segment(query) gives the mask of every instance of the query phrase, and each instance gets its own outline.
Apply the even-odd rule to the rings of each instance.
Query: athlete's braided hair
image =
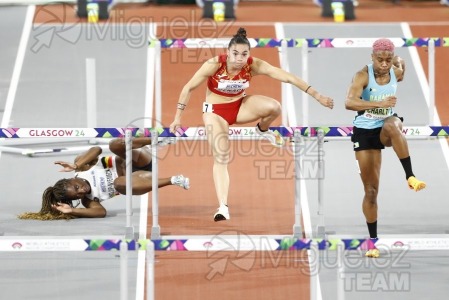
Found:
[[[233,37],[229,43],[228,48],[229,49],[232,45],[237,44],[244,44],[248,45],[249,48],[251,48],[249,40],[247,38],[247,34],[245,29],[243,28],[239,28],[237,32]]]
[[[66,203],[72,206],[72,201],[66,198],[66,187],[69,179],[62,179],[57,181],[54,186],[50,186],[43,192],[42,199],[42,205],[41,209],[38,213],[28,212],[18,215],[19,220],[20,219],[49,220],[69,219],[73,219],[73,216],[65,214],[56,210],[52,209],[52,205],[59,202]]]

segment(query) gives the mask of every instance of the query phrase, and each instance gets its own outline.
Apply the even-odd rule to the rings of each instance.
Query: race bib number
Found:
[[[207,113],[205,112],[212,113],[213,111],[213,104],[209,103],[203,102],[203,113]]]
[[[392,109],[390,108],[377,108],[373,109],[370,109],[365,111],[364,116],[369,119],[373,119],[382,120],[392,115]]]

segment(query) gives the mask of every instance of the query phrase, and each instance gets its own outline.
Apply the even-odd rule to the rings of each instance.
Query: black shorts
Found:
[[[380,140],[380,135],[382,127],[371,129],[358,128],[354,126],[353,129],[353,133],[351,137],[351,141],[353,142],[354,151],[368,150],[375,149],[384,149],[385,147]],[[396,115],[395,113],[393,116],[398,117],[403,123],[403,118]]]
[[[380,134],[382,127],[377,128],[373,129],[368,129],[353,127],[353,133],[351,137],[351,141],[353,142],[354,151],[368,150],[373,149],[384,149],[385,147],[380,140]]]
[[[146,165],[141,167],[137,167],[133,165],[132,168],[132,172],[139,171],[147,171],[152,172],[152,162],[150,162],[150,163]]]

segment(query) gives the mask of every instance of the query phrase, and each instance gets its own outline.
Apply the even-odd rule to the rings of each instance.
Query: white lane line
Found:
[[[19,79],[23,64],[26,49],[32,25],[33,17],[34,19],[35,5],[30,5],[32,6],[28,6],[21,38],[17,54],[10,85],[8,92],[5,106],[0,127],[5,128],[10,127],[10,120],[13,106],[17,89]],[[0,158],[2,153],[0,150]]]
[[[412,59],[412,62],[416,70],[417,76],[424,94],[425,100],[428,107],[430,102],[429,95],[429,86],[421,61],[419,57],[418,52],[416,47],[408,47],[408,49]],[[446,139],[439,138],[439,142],[442,150],[442,153],[445,159],[448,170],[449,168],[449,147]],[[408,23],[401,23],[402,30],[405,38],[409,38],[413,37],[410,27]],[[437,110],[434,114],[434,120],[430,120],[431,124],[437,126],[441,126],[441,121],[439,117]]]
[[[304,229],[306,238],[312,238],[312,225],[310,212],[308,199],[307,188],[304,180],[301,180],[300,185],[301,212],[304,225]],[[286,99],[282,99],[283,105],[287,105],[288,116],[288,120],[289,126],[297,126],[296,109],[293,100],[293,88],[291,84],[288,84],[286,88]],[[276,38],[281,39],[285,38],[284,28],[282,23],[275,23]],[[322,294],[321,290],[319,274],[315,274],[311,273],[315,270],[310,270],[311,276],[317,276],[317,298],[312,300],[322,300]],[[280,59],[281,66],[285,66],[284,70],[289,71],[287,56],[285,54],[284,58],[281,51],[279,51]],[[312,257],[311,253],[308,251],[309,266],[313,267]],[[302,165],[302,157],[300,157],[301,163]]]
[[[274,22],[263,22],[259,21],[251,22],[242,22],[236,21],[232,25],[237,27],[258,26],[272,26]],[[291,26],[311,26],[324,27],[329,26],[329,23],[317,22],[285,22],[286,25]],[[373,26],[377,27],[392,26],[397,26],[398,22],[357,22],[356,26]],[[434,22],[430,21],[428,22],[422,21],[424,22],[409,22],[410,25],[415,26],[445,26],[449,25],[449,21],[440,21]],[[183,25],[191,27],[192,26],[204,26],[205,22],[183,22]],[[339,27],[353,27],[355,24],[351,22],[340,24],[339,23]],[[167,22],[156,22],[155,24],[163,27],[171,26],[166,24]],[[218,24],[218,29],[223,28],[227,28],[230,26],[226,23],[222,24],[224,25]],[[263,35],[259,37],[264,37]]]
[[[155,64],[154,60],[155,56],[154,48],[147,47],[147,77],[145,82],[146,86],[144,121],[143,128],[148,128],[152,127],[154,91],[154,70]],[[136,300],[144,300],[145,282],[145,275],[146,251],[138,251],[137,273],[136,288]],[[147,228],[149,194],[145,194],[140,197],[140,209],[139,232],[139,239],[147,239]],[[154,23],[150,23],[148,29],[149,38],[156,36],[157,25]]]
[[[13,106],[17,89],[18,83],[24,60],[25,52],[29,37],[32,26],[32,22],[34,17],[35,6],[31,5],[32,6],[28,6],[21,38],[17,54],[12,76],[10,85],[7,96],[6,102],[2,119],[0,126],[2,128],[10,127],[10,120]],[[2,152],[0,150],[0,158]]]
[[[5,128],[11,126],[9,124],[17,90],[19,80],[24,60],[28,42],[32,26],[35,10],[35,5],[30,5],[32,6],[28,6],[24,24],[15,63],[6,101],[4,112],[0,126],[1,128]]]

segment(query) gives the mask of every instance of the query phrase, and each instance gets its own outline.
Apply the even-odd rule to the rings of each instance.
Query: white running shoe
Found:
[[[158,141],[157,146],[159,147],[163,147],[168,145],[175,144],[176,142],[176,138],[174,137],[165,137],[163,138],[159,138]]]
[[[220,205],[220,206],[217,210],[217,211],[214,215],[214,220],[215,222],[219,221],[228,220],[230,219],[230,216],[228,206],[224,205]]]
[[[190,183],[189,178],[185,177],[182,175],[171,176],[171,182],[174,186],[175,185],[179,186],[187,190],[190,188]]]
[[[260,135],[269,140],[272,145],[276,147],[280,147],[284,146],[285,142],[283,138],[279,132],[275,132],[271,130],[263,131],[260,130],[258,125],[257,124],[255,131]]]

